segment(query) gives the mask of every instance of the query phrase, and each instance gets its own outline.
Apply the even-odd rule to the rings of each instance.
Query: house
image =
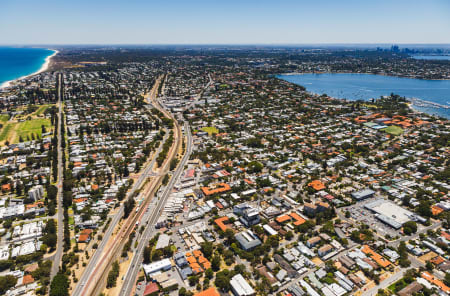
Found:
[[[145,296],[151,295],[149,296],[157,295],[159,291],[159,288],[157,283],[155,282],[150,282],[150,283],[146,285],[143,296],[144,295]]]
[[[404,288],[397,293],[398,295],[399,296],[410,296],[419,292],[423,289],[423,286],[417,282],[415,281],[414,281]]]
[[[306,244],[309,248],[313,247],[318,244],[321,240],[321,238],[317,236],[312,238],[308,239]]]
[[[80,234],[78,238],[78,242],[81,243],[89,243],[91,239],[91,235],[93,231],[92,229],[83,229]]]
[[[220,296],[220,292],[219,294],[218,291],[213,287],[212,287],[208,288],[208,289],[198,293],[194,294],[194,296]]]
[[[331,252],[334,249],[332,245],[328,244],[327,244],[323,246],[318,249],[318,252],[319,256],[323,257],[324,256]]]

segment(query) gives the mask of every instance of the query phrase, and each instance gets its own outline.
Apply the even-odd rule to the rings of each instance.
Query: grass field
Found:
[[[387,133],[397,136],[402,134],[403,133],[403,129],[397,126],[390,126],[388,127],[383,129],[383,131],[385,131]]]
[[[43,114],[51,105],[47,104],[45,105],[41,105],[36,112],[33,113],[38,116],[39,116]]]
[[[9,115],[0,115],[0,123],[4,124],[5,123],[9,120]]]
[[[19,123],[17,129],[16,129],[18,137],[22,136],[22,138],[26,138],[27,136],[31,136],[31,134],[42,136],[42,125],[44,125],[48,131],[49,130],[51,129],[50,119],[43,118],[45,119],[33,119],[29,120]]]
[[[0,134],[0,142],[6,141],[7,140],[9,135],[11,131],[14,127],[14,124],[12,123],[8,123],[2,127]]]
[[[28,120],[21,122],[7,122],[0,132],[0,142],[8,141],[11,143],[17,143],[20,141],[20,137],[22,137],[23,141],[27,141],[28,137],[31,141],[33,133],[36,136],[42,137],[42,125],[44,125],[49,132],[52,128],[50,119],[44,118],[33,118],[35,119]]]
[[[208,133],[210,135],[214,134],[218,134],[219,132],[219,130],[215,127],[203,127],[201,130]]]

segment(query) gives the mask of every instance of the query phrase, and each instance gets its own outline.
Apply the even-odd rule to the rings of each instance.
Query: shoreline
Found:
[[[308,74],[315,74],[319,75],[324,74],[353,74],[370,75],[374,75],[390,77],[402,78],[411,79],[415,79],[429,81],[450,81],[450,77],[449,79],[441,78],[443,79],[429,79],[425,78],[413,77],[403,76],[384,73],[379,73],[379,74],[367,72],[362,73],[352,72],[285,72],[287,73],[282,73],[274,74],[276,78],[276,76],[292,76]]]
[[[428,116],[432,116],[440,118],[447,120],[450,120],[450,117],[447,117],[447,115],[439,114],[439,112],[431,112],[427,110],[427,108],[438,109],[450,109],[450,107],[433,102],[413,97],[406,97],[408,107],[415,113],[420,113],[425,114]],[[306,74],[341,74],[339,73],[331,73],[327,72],[321,73],[298,73],[290,72],[292,73],[276,74],[273,76],[276,78],[282,80],[286,82],[291,83],[298,86],[299,84],[285,80],[285,79],[278,77],[283,75],[286,76],[290,76]],[[359,100],[354,100],[347,98],[341,98],[335,97],[328,95],[329,98],[346,102],[355,102]],[[306,86],[302,85],[305,89],[306,92],[311,94],[315,96],[320,96],[324,94],[322,94],[311,91]],[[427,103],[431,105],[430,107],[426,107],[417,105],[418,102],[422,102]],[[367,74],[365,73],[342,73],[345,74]],[[365,102],[369,102],[369,100],[361,100]],[[378,75],[376,74],[370,74],[373,75]]]
[[[47,71],[50,65],[51,59],[52,58],[58,54],[59,52],[58,50],[48,49],[53,51],[53,54],[50,55],[45,58],[45,62],[43,64],[40,69],[33,73],[26,75],[22,76],[18,78],[7,81],[6,81],[0,85],[0,90],[10,87],[13,82],[28,78],[30,77],[41,73]]]

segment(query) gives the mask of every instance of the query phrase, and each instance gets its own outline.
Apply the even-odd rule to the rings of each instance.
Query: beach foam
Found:
[[[12,82],[17,81],[19,81],[27,78],[41,73],[46,71],[48,68],[50,64],[51,58],[55,56],[60,52],[56,50],[52,50],[53,52],[53,54],[49,56],[46,57],[45,61],[39,70],[31,74],[27,75],[25,75],[16,79],[6,81],[0,85],[0,89],[2,89],[7,88],[11,86]]]

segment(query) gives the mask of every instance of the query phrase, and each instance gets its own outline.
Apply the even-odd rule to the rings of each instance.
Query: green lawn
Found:
[[[69,217],[68,223],[70,224],[68,225],[74,225],[74,218],[73,217]]]
[[[214,134],[218,134],[219,132],[219,130],[215,127],[203,127],[201,130],[208,133],[210,135]]]
[[[11,130],[13,129],[14,125],[15,124],[11,124],[7,123],[9,124],[4,125],[1,130],[0,135],[0,141],[6,141]]]
[[[396,293],[401,290],[408,285],[403,278],[398,281],[392,284],[387,288],[394,293]]]
[[[42,115],[51,105],[49,104],[45,104],[47,105],[41,105],[35,113],[35,115],[40,116],[38,115]]]
[[[46,119],[33,119],[18,123],[16,140],[17,142],[19,137],[22,137],[25,142],[28,135],[29,136],[31,140],[31,136],[32,134],[39,135],[40,138],[42,135],[42,125],[44,125],[48,132],[51,128],[51,124],[50,119],[44,118]]]
[[[4,124],[5,123],[9,120],[9,115],[3,114],[4,115],[0,115],[0,123]]]
[[[387,133],[397,136],[402,134],[403,133],[403,129],[397,126],[395,126],[393,125],[383,129],[383,131],[385,131]]]

